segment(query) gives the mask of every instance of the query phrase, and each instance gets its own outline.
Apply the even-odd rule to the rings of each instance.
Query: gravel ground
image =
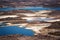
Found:
[[[0,40],[60,40],[59,38],[49,37],[51,36],[42,35],[38,34],[40,35],[32,36],[28,36],[18,35],[14,35],[4,36],[0,36]]]

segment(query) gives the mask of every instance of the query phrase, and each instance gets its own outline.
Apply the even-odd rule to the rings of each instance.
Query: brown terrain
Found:
[[[0,36],[0,40],[60,40],[59,38],[56,38],[45,35],[40,35],[40,34],[36,36],[28,36],[18,35],[14,35],[4,36]]]
[[[16,15],[18,13],[35,13],[33,11],[25,10],[14,10],[10,11],[2,11],[0,12],[0,16],[3,15]]]
[[[47,15],[49,15],[49,16],[57,18],[60,18],[60,11],[53,11]]]

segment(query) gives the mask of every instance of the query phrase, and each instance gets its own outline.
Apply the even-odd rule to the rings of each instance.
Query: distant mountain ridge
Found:
[[[54,7],[58,7],[59,6],[60,8],[60,0],[0,0],[0,7],[1,5],[6,6],[14,6],[14,7],[18,6],[16,7],[21,6],[45,6],[52,7],[50,6]],[[54,2],[54,3],[53,4],[53,2]]]
[[[20,2],[18,1],[23,2],[56,2],[60,0],[0,0],[1,1],[9,1],[18,2],[16,1]]]

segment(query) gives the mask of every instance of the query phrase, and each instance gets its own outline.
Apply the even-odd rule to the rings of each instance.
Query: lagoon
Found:
[[[34,11],[45,10],[60,10],[60,7],[51,8],[49,7],[29,7],[17,8],[19,7],[15,8],[10,7],[6,8],[0,8],[0,11],[6,11],[17,10],[30,10]]]
[[[28,36],[33,36],[34,34],[35,33],[31,30],[23,28],[21,28],[17,26],[2,26],[4,27],[0,27],[0,36],[12,35],[16,34]]]

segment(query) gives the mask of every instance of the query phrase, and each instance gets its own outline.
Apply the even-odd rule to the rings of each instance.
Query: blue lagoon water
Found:
[[[0,11],[5,11],[16,10],[30,10],[34,11],[45,10],[60,10],[60,7],[51,8],[45,7],[30,7],[18,8],[14,8],[10,7],[8,8],[0,8]]]
[[[26,29],[18,27],[19,26],[3,26],[5,27],[0,27],[0,36],[4,36],[9,35],[17,34],[29,36],[33,36],[34,34],[35,33],[31,30]]]

